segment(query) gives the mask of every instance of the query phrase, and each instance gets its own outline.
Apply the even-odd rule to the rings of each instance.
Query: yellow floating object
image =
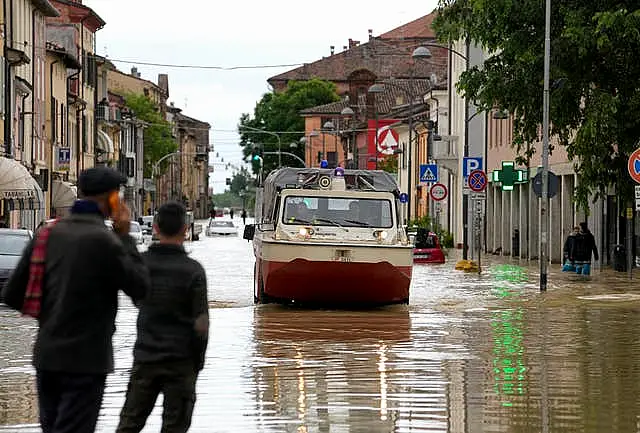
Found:
[[[461,270],[467,272],[477,272],[478,270],[478,266],[477,262],[469,260],[461,260],[457,262],[455,266],[455,270]]]

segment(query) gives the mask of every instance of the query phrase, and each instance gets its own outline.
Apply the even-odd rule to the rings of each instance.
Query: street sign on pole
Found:
[[[420,170],[419,183],[434,183],[438,182],[438,166],[435,164],[420,164]]]
[[[448,192],[447,187],[443,184],[439,183],[435,183],[430,189],[430,197],[435,201],[439,201],[444,200],[447,196]]]
[[[628,162],[628,170],[631,177],[636,183],[640,183],[640,148],[637,148],[630,156]]]
[[[473,170],[483,170],[483,164],[482,157],[465,157],[463,160],[463,177],[467,178]]]
[[[557,176],[551,171],[547,171],[548,175],[548,198],[553,198],[557,193],[559,189],[559,180]],[[538,198],[542,198],[542,172],[540,171],[534,177],[532,183],[532,188],[535,194]]]
[[[485,190],[487,183],[487,177],[485,173],[481,170],[473,170],[469,175],[468,184],[471,190],[475,192],[481,192]]]

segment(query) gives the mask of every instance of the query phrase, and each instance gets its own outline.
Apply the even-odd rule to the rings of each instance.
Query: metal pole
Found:
[[[281,154],[281,140],[279,135],[276,135],[276,136],[278,140],[278,168],[282,167]]]
[[[410,114],[408,128],[409,126],[408,145],[409,143],[408,152],[408,164],[409,166],[407,183],[408,187],[407,188],[408,197],[407,201],[408,217],[409,222],[411,220],[412,208],[412,198],[413,194],[412,183],[413,174],[414,170],[412,155],[412,148],[413,116],[413,110],[414,104],[413,99],[413,95],[409,95],[410,97],[410,103],[409,107]],[[377,131],[376,136],[377,138]]]
[[[543,103],[543,138],[542,161],[542,187],[541,208],[540,215],[541,219],[540,230],[540,244],[541,248],[540,255],[540,291],[546,291],[547,287],[548,243],[548,231],[549,219],[547,214],[549,202],[548,194],[549,146],[549,102],[550,96],[549,92],[550,68],[550,32],[551,10],[551,0],[546,0],[545,25],[544,66]]]
[[[632,226],[633,218],[633,208],[628,206],[626,217],[627,221],[626,228],[626,234],[627,242],[626,240],[627,256],[627,266],[629,279],[631,280],[633,275],[634,258],[633,251],[633,238],[632,234],[633,230]]]
[[[379,122],[377,104],[377,97],[376,95],[375,116],[375,148],[374,152],[375,160],[375,168],[377,171],[378,167],[378,136]]]

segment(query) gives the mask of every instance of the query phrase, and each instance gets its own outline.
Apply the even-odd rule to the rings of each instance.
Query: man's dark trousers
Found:
[[[40,421],[43,433],[94,433],[102,401],[106,378],[106,374],[74,374],[37,370],[37,384],[39,400]]]
[[[198,372],[190,361],[175,361],[173,362],[143,363],[134,363],[124,406],[121,415],[117,433],[138,433],[143,429],[147,419],[154,407],[159,394],[163,393],[163,416],[161,433],[182,433],[187,432],[191,424],[196,397],[196,383]]]

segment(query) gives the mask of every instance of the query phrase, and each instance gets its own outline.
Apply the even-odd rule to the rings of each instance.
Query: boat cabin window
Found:
[[[322,197],[286,196],[283,217],[283,224],[309,224],[320,226],[366,227],[387,228],[393,227],[393,222],[391,201],[385,199]]]

